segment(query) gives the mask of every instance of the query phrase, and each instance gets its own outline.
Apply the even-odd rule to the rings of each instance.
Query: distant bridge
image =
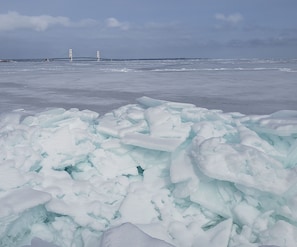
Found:
[[[102,59],[95,57],[73,57],[70,59],[69,57],[63,58],[47,58],[43,60],[46,61],[97,61],[104,60],[106,59]]]
[[[78,61],[100,61],[100,52],[98,49],[97,51],[95,60],[93,57],[76,57],[75,60]],[[69,51],[69,55],[68,56],[70,61],[73,61],[73,51],[70,47]]]
[[[99,59],[95,57],[76,57],[71,59],[67,57],[62,57],[60,58],[35,58],[29,59],[31,58],[25,59],[0,59],[0,62],[15,62],[13,61],[20,62],[43,62],[60,61],[96,61],[109,61],[113,59],[107,59],[103,58]]]
[[[74,61],[72,60],[79,61],[91,61],[112,60],[110,59],[101,59],[100,57],[100,53],[97,49],[96,57],[84,56],[73,57],[73,54],[72,49],[69,49],[69,53],[68,57],[61,57],[49,58],[45,58],[21,59],[0,59],[0,62],[9,62],[13,61],[28,62],[37,62],[56,61]]]

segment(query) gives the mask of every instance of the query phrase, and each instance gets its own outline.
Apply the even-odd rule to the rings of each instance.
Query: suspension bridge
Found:
[[[100,51],[98,51],[96,52],[96,56],[93,57],[89,56],[79,56],[75,57],[74,58],[72,49],[69,49],[68,57],[60,57],[46,58],[42,58],[24,59],[0,59],[0,62],[5,62],[18,61],[22,62],[21,61],[27,62],[26,61],[38,62],[42,62],[59,61],[71,61],[69,62],[76,61],[93,61],[110,60],[108,59],[102,59],[100,56]]]

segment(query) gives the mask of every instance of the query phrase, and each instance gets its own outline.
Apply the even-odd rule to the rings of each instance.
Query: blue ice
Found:
[[[296,158],[297,136],[297,111],[282,111],[267,115],[247,115],[200,108],[192,104],[165,101],[143,97],[135,103],[123,106],[102,116],[92,111],[73,109],[54,109],[22,117],[22,111],[0,116],[0,246],[37,246],[40,242],[54,246],[108,246],[115,247],[134,242],[147,246],[152,243],[156,246],[192,246],[233,247],[238,246],[257,247],[271,246],[294,247],[297,241],[297,162]]]

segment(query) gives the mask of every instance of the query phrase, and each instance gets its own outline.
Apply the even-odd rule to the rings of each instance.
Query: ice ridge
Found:
[[[184,103],[171,102],[142,97],[134,104],[127,105],[101,116],[96,112],[74,109],[55,109],[23,117],[21,111],[0,115],[0,246],[18,247],[43,242],[57,246],[90,247],[94,246],[111,247],[123,246],[134,238],[134,242],[146,246],[194,246],[231,247],[242,246],[249,247],[270,246],[295,247],[297,240],[297,111],[282,111],[269,115],[251,116],[238,113],[225,113],[219,110],[211,110]]]

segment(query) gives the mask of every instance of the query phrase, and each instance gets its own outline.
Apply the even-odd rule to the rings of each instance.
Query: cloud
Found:
[[[229,14],[231,15],[225,15],[221,13],[219,13],[215,15],[215,17],[216,19],[232,25],[236,25],[237,24],[243,20],[243,16],[239,13]]]
[[[109,28],[118,28],[124,30],[128,30],[130,27],[129,23],[125,22],[121,22],[116,19],[117,18],[112,17],[105,19],[106,26]]]
[[[57,25],[64,26],[69,26],[71,25],[71,21],[66,17],[55,17],[47,15],[34,16],[30,16],[22,15],[17,12],[9,12],[6,14],[0,14],[0,31],[7,31],[19,29],[32,29],[38,31],[44,31],[51,26]]]
[[[48,15],[32,16],[21,15],[17,12],[9,12],[6,14],[0,14],[0,31],[8,31],[20,29],[29,29],[37,31],[44,31],[53,26],[74,27],[80,27],[93,26],[98,24],[97,20],[89,19],[84,19],[77,22],[72,22],[68,17],[58,16],[57,17]]]

